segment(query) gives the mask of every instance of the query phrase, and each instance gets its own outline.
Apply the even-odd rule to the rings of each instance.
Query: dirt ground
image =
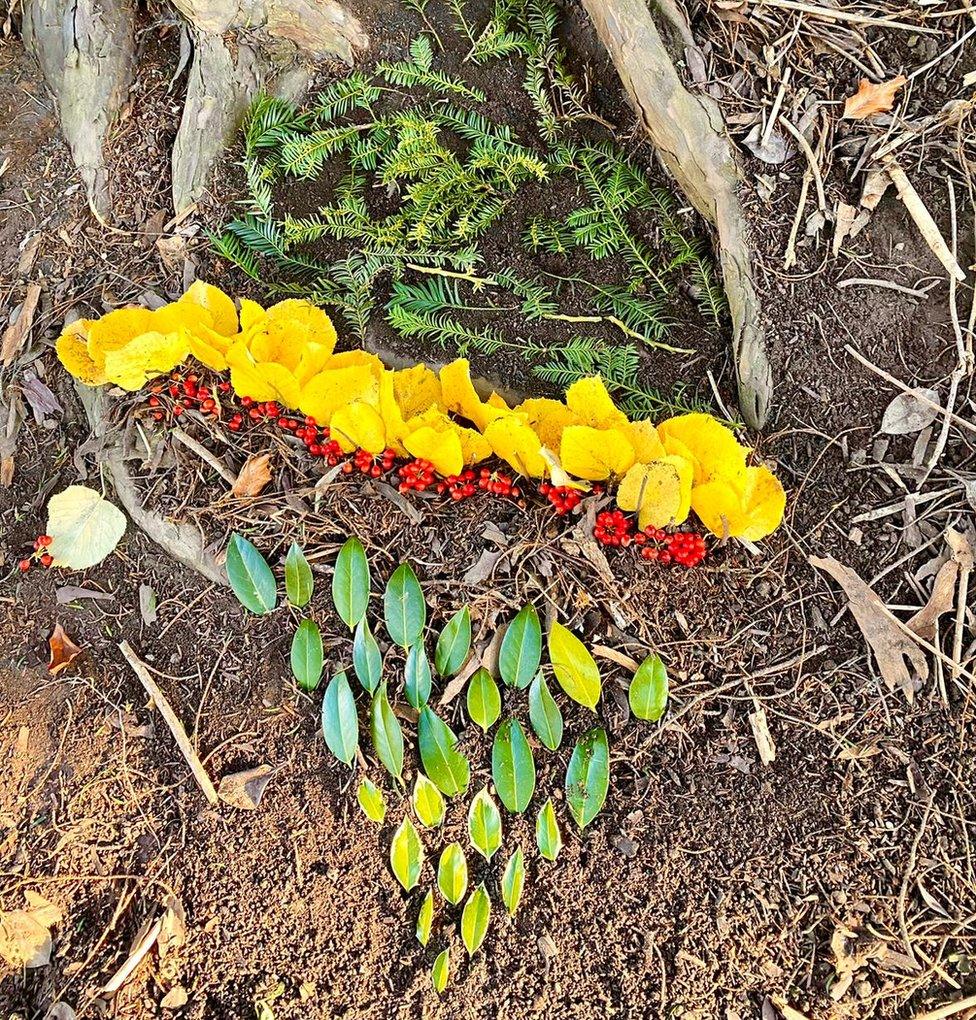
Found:
[[[919,470],[915,436],[878,436],[883,411],[898,390],[849,354],[846,345],[903,383],[945,389],[957,355],[944,272],[891,191],[864,230],[832,257],[829,236],[802,240],[793,269],[782,266],[806,161],[800,152],[774,168],[746,155],[749,198],[778,392],[770,425],[754,442],[789,490],[787,522],[757,553],[731,545],[688,574],[611,557],[612,579],[580,551],[586,527],[558,528],[539,505],[486,500],[449,508],[417,499],[410,516],[369,482],[339,478],[310,509],[301,466],[285,460],[271,496],[242,507],[198,460],[169,450],[138,478],[157,506],[198,523],[218,548],[242,518],[257,538],[308,542],[318,582],[313,614],[329,634],[328,569],[338,544],[352,531],[364,540],[378,578],[411,557],[439,621],[468,601],[486,633],[530,599],[609,648],[637,658],[653,647],[668,661],[673,683],[669,713],[658,726],[627,721],[620,703],[627,671],[601,659],[608,693],[602,710],[612,743],[612,785],[605,809],[583,837],[572,829],[556,865],[538,858],[528,820],[504,818],[530,860],[525,898],[513,922],[495,914],[484,951],[464,962],[455,932],[450,989],[440,999],[430,987],[429,965],[452,931],[449,926],[425,950],[412,936],[419,899],[400,892],[385,859],[398,808],[379,830],[355,806],[355,779],[326,752],[318,727],[318,701],[297,691],[287,671],[288,626],[248,616],[226,591],[170,559],[133,525],[113,557],[85,573],[18,572],[52,493],[78,480],[99,487],[98,447],[51,346],[69,312],[95,313],[147,294],[175,298],[187,280],[214,270],[193,218],[174,236],[167,205],[167,160],[179,107],[170,91],[178,50],[175,32],[157,27],[140,38],[147,57],[112,146],[118,223],[102,228],[90,218],[42,86],[13,38],[0,47],[0,282],[7,315],[34,282],[43,289],[29,347],[0,378],[10,398],[30,371],[45,379],[64,407],[41,422],[28,415],[14,437],[15,474],[0,499],[0,906],[14,910],[35,890],[60,908],[51,965],[0,977],[0,1018],[40,1019],[54,1002],[68,1002],[80,1017],[289,1018],[669,1017],[699,1020],[914,1017],[976,992],[971,955],[975,913],[972,681],[938,659],[912,701],[885,686],[839,591],[806,558],[831,555],[856,570],[901,617],[926,601],[947,527],[972,528],[973,432],[953,427],[934,471]],[[256,813],[208,804],[117,645],[126,639],[152,668],[213,778],[266,762],[277,770]],[[955,181],[960,262],[973,263],[973,204],[945,148],[911,165],[918,190],[950,234],[947,174]],[[175,899],[186,913],[186,942],[163,957],[154,949],[106,1006],[99,997],[143,930]],[[976,60],[969,45],[958,62],[914,82],[917,110],[937,110]],[[711,11],[694,24],[712,39],[713,73],[727,83],[720,43],[742,44],[746,27]],[[47,639],[56,621],[86,650],[77,665],[53,678],[47,673]],[[859,189],[845,176],[850,138],[835,137],[827,197],[855,203]],[[707,369],[731,406],[729,354],[718,351],[692,382],[708,397]],[[839,58],[826,75],[833,101],[856,91],[858,68]],[[463,739],[474,763],[473,790],[491,779],[486,744],[467,727]],[[559,789],[570,742],[543,758],[539,789]],[[929,60],[884,39],[879,51],[895,71]],[[764,710],[777,755],[764,766],[753,730],[756,712]],[[874,285],[837,286],[849,278],[882,279],[912,290],[936,282],[923,298]],[[464,839],[463,804],[450,808],[443,840]],[[955,413],[974,422],[971,378],[960,387]],[[268,441],[255,431],[226,448],[231,460]],[[588,726],[583,710],[565,712],[571,738]],[[140,586],[155,592],[156,618],[140,609]],[[968,280],[956,294],[964,323],[973,297]],[[464,726],[460,699],[444,709],[456,730]],[[972,601],[964,633],[972,670]],[[747,90],[729,85],[726,113]]]

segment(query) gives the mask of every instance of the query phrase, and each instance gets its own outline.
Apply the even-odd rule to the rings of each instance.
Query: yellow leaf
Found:
[[[580,417],[562,402],[546,398],[533,398],[526,400],[515,408],[517,412],[524,415],[528,424],[537,434],[542,445],[552,451],[560,450],[562,431],[569,425],[580,424]]]
[[[441,385],[436,374],[423,363],[404,370],[399,370],[393,373],[394,396],[405,420],[409,420],[429,408],[441,405],[442,401]]]
[[[100,386],[108,382],[104,369],[104,364],[96,364],[88,353],[87,336],[91,324],[90,320],[79,319],[68,325],[56,344],[56,351],[63,365],[71,375],[87,386]]]
[[[329,316],[320,308],[303,299],[287,299],[268,308],[267,317],[273,320],[283,320],[289,323],[291,327],[297,331],[297,337],[303,342],[313,342],[328,346],[330,350],[334,349],[337,338],[336,330]]]
[[[383,420],[375,407],[363,401],[355,401],[338,408],[332,416],[330,423],[331,435],[347,454],[361,447],[374,455],[380,453],[386,448],[386,434]]]
[[[633,445],[637,462],[644,463],[663,457],[668,452],[662,442],[654,425],[649,420],[640,420],[620,427]]]
[[[542,477],[546,474],[547,465],[541,454],[541,445],[538,437],[520,415],[510,412],[498,417],[487,426],[483,434],[495,454],[505,461],[520,474],[527,477]]]
[[[401,455],[407,448],[402,445],[401,441],[407,429],[402,412],[395,398],[395,387],[394,372],[384,371],[379,380],[379,387],[378,410],[384,425],[387,446],[394,448]]]
[[[496,392],[492,391],[485,403],[490,407],[508,412],[511,409],[505,399]]]
[[[303,386],[315,375],[324,369],[332,357],[330,349],[328,345],[316,343],[308,343],[302,351],[295,368],[294,373],[299,382]]]
[[[564,488],[571,488],[588,492],[591,487],[587,484],[574,479],[562,468],[558,456],[551,450],[544,445],[539,452],[549,468],[549,476],[553,486]]]
[[[47,550],[53,559],[53,565],[78,570],[86,569],[99,563],[113,551],[124,533],[127,523],[125,515],[98,492],[88,487],[73,485],[51,497],[48,503],[46,533],[52,540]]]
[[[243,334],[253,329],[264,317],[266,313],[262,306],[252,300],[245,298],[241,299],[240,316],[240,329]]]
[[[129,307],[115,310],[92,322],[88,332],[88,351],[95,364],[101,364],[107,351],[123,347],[135,337],[150,330],[152,321],[152,313],[147,309],[139,307]]]
[[[262,362],[254,366],[255,371],[268,387],[273,396],[262,398],[266,400],[274,400],[291,409],[297,409],[301,398],[302,390],[300,385],[293,372],[281,364],[272,362]]]
[[[369,352],[361,350],[352,350],[337,354],[333,354],[324,367],[328,370],[351,367],[364,367],[369,368],[374,376],[378,379],[385,370],[383,363],[377,356]]]
[[[226,356],[229,338],[210,329],[198,328],[190,333],[188,337],[190,352],[196,359],[206,366],[218,372],[225,371],[228,367]]]
[[[310,379],[303,389],[299,403],[300,410],[306,415],[313,417],[320,426],[328,426],[336,411],[351,401],[365,401],[374,405],[378,402],[379,390],[379,380],[368,365],[354,365],[342,368],[327,368]],[[332,358],[328,364],[333,364],[336,359]]]
[[[465,359],[458,359],[442,367],[439,378],[442,392],[443,405],[445,409],[458,415],[473,423],[478,429],[484,433],[488,425],[497,414],[498,409],[490,409],[480,398],[471,381],[469,362]],[[495,410],[496,414],[492,415],[489,410]]]
[[[141,334],[121,348],[109,350],[105,353],[105,374],[108,380],[129,391],[139,390],[151,378],[170,371],[186,359],[189,353],[189,343],[185,331],[166,334],[151,332]]]
[[[453,428],[461,443],[463,461],[466,466],[471,466],[489,458],[493,452],[491,446],[484,436],[476,430],[452,423]]]
[[[591,481],[603,480],[613,476],[622,476],[635,463],[635,450],[626,434],[618,428],[601,429],[579,425],[570,425],[563,430],[560,448],[560,459],[562,466],[569,474]]]
[[[606,428],[627,425],[627,416],[616,407],[599,375],[579,380],[571,385],[566,393],[566,405],[579,416],[580,423],[596,428]]]
[[[645,464],[635,464],[623,478],[617,492],[617,506],[626,511],[637,511],[639,528],[653,527],[658,528],[681,523],[687,518],[691,493],[691,465],[679,458],[668,457]]]
[[[150,320],[145,332],[157,332],[165,334],[174,333],[182,328],[190,332],[200,329],[212,329],[213,317],[207,309],[199,305],[192,303],[173,302],[150,312]]]
[[[429,460],[437,473],[444,476],[457,475],[462,471],[465,461],[460,437],[451,427],[438,432],[431,425],[425,425],[406,435],[403,442],[404,446],[412,456]]]
[[[177,303],[191,303],[199,305],[208,311],[212,318],[212,327],[220,336],[230,337],[238,332],[238,314],[233,300],[219,288],[197,279],[182,296]]]
[[[747,467],[742,487],[735,487],[721,478],[697,487],[692,490],[692,507],[705,526],[718,537],[727,535],[755,542],[765,538],[781,525],[785,509],[786,497],[781,483],[765,466]]]
[[[723,480],[736,487],[742,485],[745,477],[747,449],[739,444],[732,431],[708,414],[692,413],[665,420],[658,427],[658,432],[667,448],[669,441],[679,441],[685,447],[694,467],[694,480],[696,486],[715,480]],[[672,449],[678,450],[672,442]]]

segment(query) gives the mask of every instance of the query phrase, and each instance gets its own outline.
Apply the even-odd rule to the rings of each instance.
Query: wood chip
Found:
[[[755,700],[755,710],[749,714],[749,720],[755,742],[763,765],[768,766],[776,759],[776,750],[775,743],[769,730],[765,709]]]

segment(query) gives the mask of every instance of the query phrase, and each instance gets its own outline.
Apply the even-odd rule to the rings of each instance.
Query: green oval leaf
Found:
[[[513,916],[517,911],[523,892],[526,874],[524,863],[524,857],[521,847],[517,847],[507,863],[501,882],[501,887],[503,902],[509,914]]]
[[[360,783],[357,789],[357,800],[366,817],[377,824],[382,824],[385,818],[386,812],[385,798],[382,790],[365,777]]]
[[[449,953],[449,949],[445,948],[436,958],[432,967],[431,974],[432,985],[435,991],[440,995],[445,991],[449,978],[449,970],[450,964]]]
[[[501,644],[498,661],[500,674],[507,685],[525,688],[531,681],[540,665],[542,650],[542,634],[538,614],[534,606],[528,605],[519,612],[507,629]]]
[[[659,655],[652,653],[641,663],[631,682],[628,695],[631,710],[637,718],[653,722],[659,720],[666,709],[669,691],[669,683],[667,669]]]
[[[482,883],[470,895],[462,911],[461,926],[462,939],[469,957],[473,956],[484,940],[488,928],[490,917],[490,900],[485,888]]]
[[[536,772],[532,751],[521,726],[517,719],[511,718],[501,724],[495,736],[492,751],[492,777],[498,796],[507,810],[513,813],[523,813],[528,806],[535,788]]]
[[[354,633],[353,644],[353,665],[356,675],[364,689],[370,693],[374,693],[382,677],[382,658],[378,644],[369,627],[368,620],[364,617],[357,625]]]
[[[367,610],[370,585],[370,575],[367,558],[363,546],[357,537],[350,537],[341,548],[336,561],[332,582],[332,597],[334,605],[340,617],[351,630],[364,618]]]
[[[394,876],[405,890],[409,891],[418,884],[424,860],[424,849],[418,833],[410,818],[405,817],[396,831],[391,845],[390,862]]]
[[[468,887],[468,869],[465,855],[461,843],[453,842],[442,851],[438,867],[437,880],[438,887],[447,902],[455,905],[463,899]]]
[[[551,694],[542,671],[538,671],[529,688],[529,718],[534,731],[542,743],[550,750],[557,750],[561,743],[563,731],[563,719],[559,708]]]
[[[468,820],[469,836],[473,847],[489,861],[502,844],[502,826],[500,812],[488,792],[483,788],[474,798],[469,809]]]
[[[299,624],[292,641],[290,656],[292,672],[300,688],[307,692],[314,690],[320,682],[324,663],[322,637],[317,624],[308,618]]]
[[[418,771],[412,796],[412,803],[418,819],[424,826],[431,827],[439,826],[443,820],[445,812],[445,805],[443,797],[439,790],[423,773]]]
[[[467,711],[470,718],[486,733],[497,720],[501,710],[501,698],[497,684],[487,669],[482,667],[477,670],[469,681],[466,694]]]
[[[555,675],[560,685],[568,696],[587,708],[595,709],[601,695],[601,677],[596,663],[582,642],[568,629],[554,621],[548,637],[549,653]]]
[[[273,611],[277,603],[277,593],[274,575],[266,560],[252,543],[235,532],[231,537],[227,550],[225,567],[231,587],[241,603],[250,611],[257,614],[265,614]]]
[[[587,732],[576,743],[568,767],[566,779],[567,802],[572,816],[581,828],[585,828],[596,816],[603,807],[609,788],[609,751],[606,731],[601,726]]]
[[[294,541],[288,551],[285,561],[285,580],[287,599],[291,605],[300,608],[308,604],[312,596],[314,588],[313,576],[308,562],[301,547]]]
[[[432,681],[430,665],[422,643],[419,643],[410,647],[407,654],[405,670],[405,693],[408,703],[414,708],[419,710],[429,701],[432,685]]]
[[[423,706],[418,725],[418,741],[422,763],[426,773],[444,795],[451,797],[464,792],[467,788],[469,777],[469,765],[467,759],[456,750],[457,739],[452,730],[427,706]]]
[[[386,683],[379,686],[372,699],[370,709],[370,728],[371,738],[378,757],[387,770],[398,780],[402,782],[403,756],[403,739],[401,727],[392,709],[387,694]]]
[[[536,839],[539,850],[543,857],[551,861],[556,861],[562,846],[562,840],[551,798],[545,802],[537,817],[536,828]]]
[[[443,677],[453,676],[461,669],[469,654],[472,634],[470,612],[468,606],[464,606],[453,615],[439,635],[435,650],[435,667],[439,675]]]
[[[426,946],[429,941],[432,929],[434,913],[434,899],[433,890],[428,890],[423,900],[419,911],[416,929],[416,937],[422,946]]]
[[[359,727],[355,701],[345,673],[340,671],[330,682],[325,691],[322,708],[322,730],[327,745],[334,755],[346,765],[351,765],[356,753],[358,742]]]
[[[426,605],[420,584],[410,564],[404,562],[395,570],[388,583],[384,595],[384,617],[389,635],[394,642],[404,648],[409,648],[421,640],[426,620]]]

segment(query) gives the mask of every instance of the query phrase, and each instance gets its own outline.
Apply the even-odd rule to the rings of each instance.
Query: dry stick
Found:
[[[914,1020],[945,1020],[945,1018],[952,1017],[965,1010],[976,1006],[976,994],[944,1005],[933,1010],[921,1013],[915,1015]]]
[[[784,72],[764,131],[761,138],[761,144],[764,148],[768,144],[778,118],[790,77],[792,68],[789,65]]]
[[[940,30],[885,18],[873,18],[869,16],[798,2],[794,0],[756,0],[756,7],[768,6],[796,11],[831,20],[848,22],[856,24],[897,29],[927,34],[942,34]]]
[[[109,998],[117,992],[145,957],[157,940],[162,928],[162,919],[160,916],[146,933],[119,969],[100,991],[98,996]]]
[[[885,289],[889,289],[919,299],[927,299],[928,291],[938,283],[930,284],[926,289],[910,288],[892,281],[872,278],[850,278],[836,282],[837,289],[843,289],[854,285],[873,286]]]
[[[127,641],[122,641],[119,645],[120,650],[150,696],[172,733],[198,784],[211,804],[218,804],[217,791],[194,750],[182,724],[151,675],[149,669],[135,653]]]
[[[798,203],[787,244],[784,260],[784,269],[789,270],[796,263],[796,240],[805,207],[812,174],[809,167],[803,177]]]
[[[179,428],[173,428],[172,433],[173,437],[197,455],[216,471],[232,486],[237,482],[237,476],[221,460],[203,445]]]
[[[823,181],[816,157],[809,143],[803,135],[786,116],[781,114],[779,118],[780,122],[795,139],[806,157],[817,189],[819,209],[826,214],[827,204],[825,196]]]

